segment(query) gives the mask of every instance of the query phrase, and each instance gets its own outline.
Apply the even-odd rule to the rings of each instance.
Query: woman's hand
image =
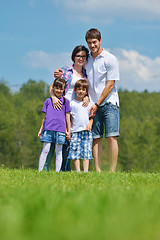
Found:
[[[61,110],[62,108],[62,104],[63,104],[56,96],[52,96],[52,101],[54,109]]]
[[[83,100],[83,102],[82,106],[87,107],[89,103],[89,97],[87,96],[85,96]]]
[[[59,68],[55,70],[54,73],[54,77],[57,78],[62,77],[63,73],[62,69]]]

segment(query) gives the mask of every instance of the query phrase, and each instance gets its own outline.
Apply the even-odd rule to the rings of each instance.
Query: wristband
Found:
[[[96,102],[95,105],[99,108],[100,107]]]

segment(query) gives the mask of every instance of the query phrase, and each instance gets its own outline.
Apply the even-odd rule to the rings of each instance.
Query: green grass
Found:
[[[0,240],[30,240],[34,239],[39,240],[43,239],[84,240],[90,239],[127,240],[160,240],[160,173],[149,173],[119,172],[112,174],[105,171],[100,174],[93,171],[87,174],[83,173],[78,174],[74,172],[68,173],[57,173],[53,171],[39,173],[35,170],[15,170],[0,168]]]

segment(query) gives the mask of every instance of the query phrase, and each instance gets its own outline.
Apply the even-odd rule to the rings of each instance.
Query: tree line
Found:
[[[37,81],[30,79],[27,83],[23,84],[19,91],[15,93],[11,93],[5,82],[0,81],[0,167],[3,166],[11,168],[37,168],[38,166],[39,157],[42,148],[42,144],[37,136],[37,134],[41,124],[43,113],[41,112],[44,100],[49,96],[49,86],[43,81]],[[120,105],[120,136],[118,139],[119,148],[118,169],[128,171],[126,170],[159,171],[160,169],[160,93],[145,91],[141,93],[134,91],[130,92],[119,89]],[[103,141],[102,170],[108,168],[107,144],[104,138]]]

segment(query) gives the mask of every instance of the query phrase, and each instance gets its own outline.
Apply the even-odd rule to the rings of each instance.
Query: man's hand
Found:
[[[95,104],[93,105],[92,105],[90,109],[90,113],[89,117],[91,118],[91,117],[95,116],[96,112],[98,108]]]

